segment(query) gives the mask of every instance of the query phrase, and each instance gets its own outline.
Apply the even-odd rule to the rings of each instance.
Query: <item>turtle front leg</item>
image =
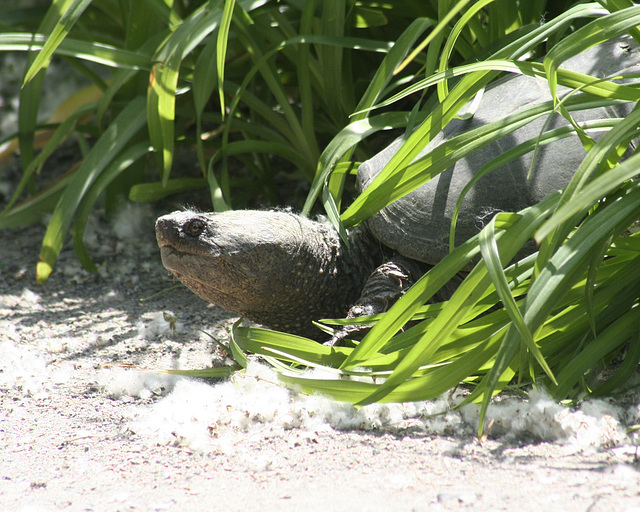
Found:
[[[387,311],[426,270],[423,265],[401,256],[397,256],[380,266],[369,276],[357,301],[349,310],[347,318],[355,318],[377,314]],[[342,342],[345,338],[364,333],[370,329],[372,325],[346,325],[336,332],[332,338],[323,344],[327,346],[333,346]]]

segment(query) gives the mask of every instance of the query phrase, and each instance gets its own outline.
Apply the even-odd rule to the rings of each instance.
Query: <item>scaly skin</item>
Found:
[[[324,335],[311,322],[323,318],[344,317],[358,298],[368,277],[383,262],[383,250],[364,229],[351,230],[348,247],[330,225],[313,221],[295,214],[279,211],[232,211],[220,213],[203,213],[191,211],[178,211],[159,218],[156,223],[156,234],[164,266],[190,289],[202,298],[232,312],[274,329],[321,340]]]

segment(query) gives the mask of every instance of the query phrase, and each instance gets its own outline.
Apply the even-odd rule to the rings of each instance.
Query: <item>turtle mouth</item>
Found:
[[[196,282],[210,287],[214,284],[202,276],[207,276],[206,272],[202,273],[197,270],[201,268],[201,256],[196,252],[191,252],[176,248],[167,244],[160,247],[162,265],[173,275],[181,281],[187,280]]]
[[[179,250],[168,244],[160,245],[161,257],[162,263],[168,270],[177,275],[180,270],[182,270],[185,265],[184,261],[193,255],[182,250]]]
[[[220,304],[223,308],[225,303],[232,303],[233,294],[229,295],[228,291],[218,283],[217,279],[209,279],[207,272],[199,272],[198,264],[200,261],[197,254],[181,251],[169,245],[160,246],[161,252],[161,258],[163,265],[173,277],[177,279],[199,296],[205,300],[215,304]]]

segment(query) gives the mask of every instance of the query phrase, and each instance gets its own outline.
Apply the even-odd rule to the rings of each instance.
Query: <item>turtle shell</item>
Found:
[[[513,132],[477,150],[406,196],[394,202],[367,220],[367,227],[380,242],[407,257],[434,265],[448,254],[450,224],[457,200],[466,185],[484,165],[505,152],[530,139],[535,139],[542,131],[569,125],[561,115],[555,114],[550,120],[546,114]],[[538,148],[533,167],[530,171],[533,153],[528,153],[492,171],[478,180],[466,195],[460,210],[456,228],[456,247],[475,235],[500,211],[517,211],[537,203],[550,194],[565,187],[584,158],[585,149],[575,134]],[[434,138],[419,156],[423,155],[455,136],[501,119],[524,108],[551,100],[547,81],[524,75],[517,75],[498,81],[487,89],[473,118],[466,120],[454,119]],[[621,37],[594,47],[564,62],[561,67],[598,77],[614,76],[621,73],[640,72],[640,47],[629,37]],[[367,188],[401,146],[403,140],[397,139],[387,148],[359,166],[357,186],[360,191]],[[571,113],[577,121],[626,116],[633,109],[634,103],[625,103],[611,107],[590,109]],[[568,90],[559,87],[559,97]]]

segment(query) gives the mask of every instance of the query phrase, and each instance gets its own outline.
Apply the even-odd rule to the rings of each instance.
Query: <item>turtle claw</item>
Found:
[[[347,325],[335,332],[332,338],[324,342],[323,345],[329,347],[339,346],[343,345],[345,339],[354,337],[357,339],[361,339],[364,335],[367,332],[371,329],[372,325]]]
[[[420,269],[416,269],[414,263],[401,257],[397,256],[391,260],[379,266],[369,277],[363,289],[361,296],[349,310],[347,319],[363,317],[382,313],[388,310],[405,292],[422,273]],[[344,339],[354,337],[361,339],[365,333],[371,329],[372,325],[367,324],[363,325],[345,325],[333,335],[331,339],[322,344],[331,347],[342,344]]]

